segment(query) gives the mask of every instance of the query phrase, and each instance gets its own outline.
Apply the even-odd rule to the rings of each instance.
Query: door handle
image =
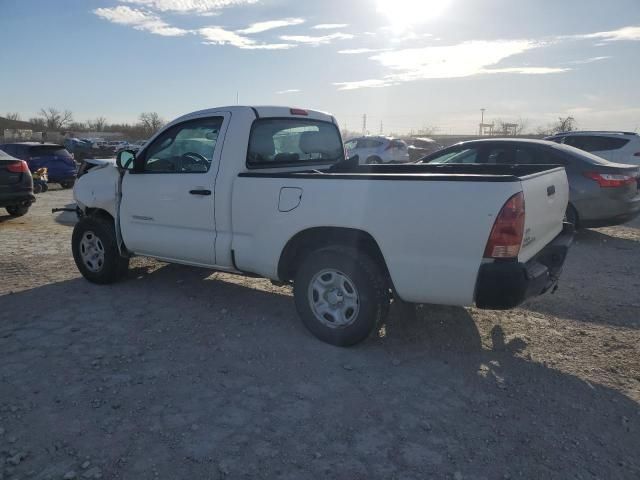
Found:
[[[192,195],[209,196],[212,194],[211,190],[197,189],[193,190],[189,190],[191,191],[189,193]]]
[[[556,193],[556,189],[554,185],[547,187],[547,194],[548,196],[552,196]]]

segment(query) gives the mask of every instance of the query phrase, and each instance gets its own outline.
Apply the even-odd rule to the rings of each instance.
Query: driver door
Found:
[[[228,121],[227,114],[190,120],[170,127],[159,135],[136,157],[134,169],[125,173],[122,185],[122,199],[120,209],[120,222],[123,239],[127,248],[134,253],[180,263],[207,266],[215,265],[214,185],[222,151],[223,129]]]

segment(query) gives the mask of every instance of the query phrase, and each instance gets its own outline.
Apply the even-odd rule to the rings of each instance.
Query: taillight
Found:
[[[6,169],[10,172],[15,173],[25,173],[29,172],[28,166],[26,162],[22,160],[6,165]]]
[[[519,192],[510,198],[502,208],[496,219],[488,241],[486,247],[484,255],[485,258],[513,258],[518,256],[523,239],[525,222],[525,205],[523,192]]]
[[[593,172],[585,172],[583,175],[597,182],[601,188],[613,188],[620,187],[636,183],[636,178],[632,176],[623,174],[609,174]]]
[[[290,114],[293,115],[308,116],[309,114],[307,110],[295,108],[291,108],[290,110]]]

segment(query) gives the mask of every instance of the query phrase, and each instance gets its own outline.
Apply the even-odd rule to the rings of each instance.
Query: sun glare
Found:
[[[405,30],[413,26],[431,21],[441,15],[448,7],[452,0],[376,0],[378,12],[387,17],[392,27],[397,30]]]

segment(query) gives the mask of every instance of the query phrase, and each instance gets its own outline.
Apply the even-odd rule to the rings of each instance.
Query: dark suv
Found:
[[[32,177],[27,165],[24,161],[14,158],[0,150],[0,207],[4,207],[11,216],[21,216],[27,213],[28,209],[35,200],[33,192],[33,186]]]
[[[0,145],[0,149],[14,157],[26,161],[31,172],[36,172],[39,168],[46,167],[48,170],[48,178],[50,183],[58,183],[64,188],[72,188],[75,182],[77,175],[77,166],[71,154],[63,146],[56,144],[28,142],[22,143],[9,143]]]

